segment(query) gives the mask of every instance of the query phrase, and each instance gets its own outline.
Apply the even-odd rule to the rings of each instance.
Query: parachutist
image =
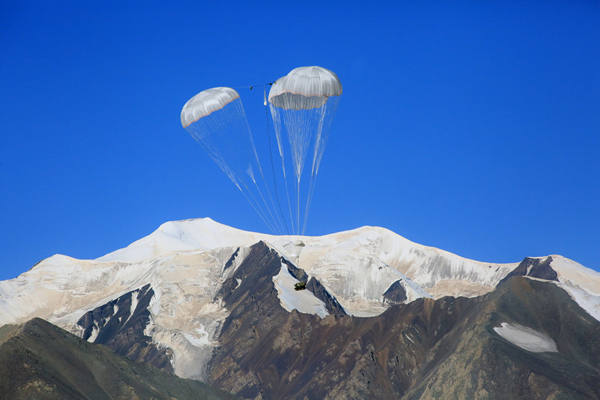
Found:
[[[306,282],[299,282],[294,285],[294,289],[297,291],[304,290],[306,289]]]

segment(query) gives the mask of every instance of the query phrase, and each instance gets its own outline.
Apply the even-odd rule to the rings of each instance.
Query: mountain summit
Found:
[[[535,399],[555,395],[588,398],[598,392],[600,353],[600,274],[558,255],[525,259],[511,264],[475,262],[435,248],[418,245],[384,228],[366,227],[319,237],[269,235],[237,230],[206,218],[165,223],[148,236],[95,260],[78,260],[60,255],[50,257],[15,279],[0,282],[0,326],[23,323],[38,316],[89,342],[104,344],[119,354],[152,365],[179,376],[205,381],[245,398],[400,398],[479,397],[500,398],[512,390]],[[491,377],[499,373],[513,381],[504,384]]]

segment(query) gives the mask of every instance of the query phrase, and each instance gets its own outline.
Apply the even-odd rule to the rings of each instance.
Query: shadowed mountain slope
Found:
[[[36,318],[22,325],[6,325],[0,328],[0,399],[14,400],[25,399],[192,399],[234,399],[235,397],[198,381],[186,380],[161,371],[151,366],[134,362],[118,355],[102,345],[91,344],[39,318]]]
[[[148,284],[138,290],[130,292],[106,304],[88,312],[78,320],[78,325],[83,331],[82,339],[98,344],[103,344],[117,353],[133,360],[150,364],[173,374],[174,370],[170,361],[172,354],[168,348],[158,348],[144,332],[151,318],[148,308],[154,293]]]

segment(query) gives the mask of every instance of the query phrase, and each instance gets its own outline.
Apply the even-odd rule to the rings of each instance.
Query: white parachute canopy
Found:
[[[241,191],[264,221],[273,232],[282,232],[279,215],[274,215],[275,208],[269,194],[250,130],[239,94],[234,89],[226,87],[218,87],[203,91],[192,98],[184,105],[181,114],[181,124],[204,149]]]
[[[282,171],[285,185],[292,228],[297,235],[305,232],[308,213],[320,164],[328,137],[331,124],[342,93],[342,84],[335,73],[322,67],[313,66],[296,68],[273,84],[269,93],[268,99],[275,128],[282,165]],[[310,163],[309,168],[305,175],[310,175],[302,180],[307,157]],[[301,208],[305,209],[301,229]],[[293,179],[287,171],[290,167],[293,171]],[[290,185],[293,191],[290,197]],[[291,182],[288,186],[288,178]]]

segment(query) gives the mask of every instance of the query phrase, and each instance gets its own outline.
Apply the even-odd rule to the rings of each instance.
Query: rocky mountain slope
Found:
[[[560,256],[528,258],[519,263],[497,264],[472,261],[435,248],[418,245],[382,228],[367,227],[320,237],[279,237],[237,230],[206,219],[169,222],[147,237],[96,260],[78,260],[56,254],[15,279],[0,282],[0,325],[24,322],[35,317],[42,317],[90,342],[102,344],[131,359],[148,363],[183,377],[208,381],[246,398],[439,398],[439,393],[451,393],[468,398],[505,389],[493,375],[512,376],[520,394],[540,385],[533,393],[587,397],[598,389],[592,382],[597,378],[596,330],[600,313],[600,274]],[[307,290],[294,291],[296,282],[306,282]],[[576,374],[556,372],[568,367]],[[511,310],[501,305],[510,303],[517,307]],[[543,352],[532,352],[527,342]],[[571,326],[586,334],[572,333]]]
[[[264,245],[255,245],[247,263],[241,265],[230,279],[253,282],[222,291],[219,295],[230,312],[222,328],[217,349],[209,365],[209,382],[249,399],[262,398],[330,399],[511,398],[546,399],[553,396],[568,398],[596,398],[600,393],[600,323],[584,311],[562,290],[553,283],[529,279],[516,275],[501,283],[495,291],[476,298],[422,298],[408,304],[394,305],[378,316],[362,318],[341,314],[331,314],[325,317],[294,311],[290,313],[279,307],[278,288],[267,278],[277,276],[280,263],[279,255]]]
[[[91,344],[41,319],[34,319],[22,325],[6,325],[0,328],[0,399],[14,400],[25,399],[156,399],[233,399],[236,397],[198,381],[182,379],[146,364],[141,364],[119,356],[103,346]]]

